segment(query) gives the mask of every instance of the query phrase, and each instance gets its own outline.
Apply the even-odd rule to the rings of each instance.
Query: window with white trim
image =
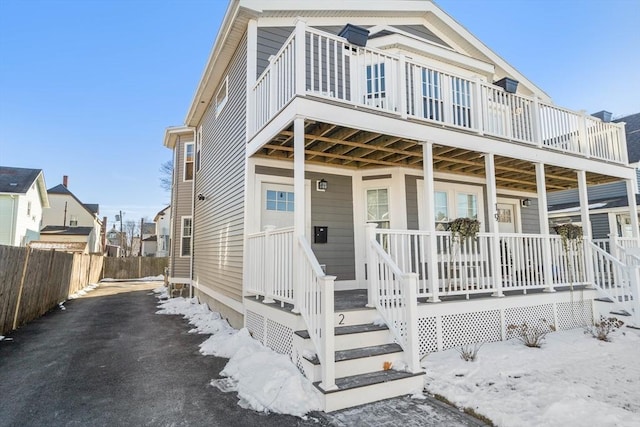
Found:
[[[375,189],[367,189],[366,192],[367,223],[376,223],[380,229],[386,229],[390,228],[390,208],[388,190],[387,188],[379,188]]]
[[[182,217],[181,234],[181,250],[180,252],[183,257],[191,255],[191,250],[192,228],[192,216]]]
[[[195,160],[196,172],[200,172],[201,162],[201,157],[202,135],[202,126],[199,126],[197,131],[196,138],[196,156]]]
[[[215,105],[216,117],[218,116],[226,104],[228,97],[228,75],[223,81],[215,96]]]
[[[194,167],[194,143],[186,143],[184,153],[185,154],[184,159],[184,181],[190,181],[193,179]]]
[[[73,215],[71,215],[70,218],[69,226],[71,227],[75,227],[79,225],[78,224],[77,216]]]
[[[279,211],[294,212],[295,208],[294,203],[294,193],[292,192],[279,191],[271,190],[266,190],[266,210],[275,211]]]

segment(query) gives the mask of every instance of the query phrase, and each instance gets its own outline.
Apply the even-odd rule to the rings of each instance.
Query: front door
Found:
[[[293,185],[279,184],[263,182],[261,194],[261,231],[267,226],[273,226],[276,228],[294,227],[294,189]]]
[[[516,233],[516,209],[514,204],[506,203],[497,203],[497,209],[498,229],[499,233]]]

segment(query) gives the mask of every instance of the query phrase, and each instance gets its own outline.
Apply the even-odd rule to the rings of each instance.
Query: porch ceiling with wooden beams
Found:
[[[387,167],[406,167],[422,171],[423,165],[422,145],[418,141],[325,123],[305,122],[305,163],[360,170]],[[435,171],[481,178],[485,178],[485,166],[482,152],[434,144],[433,153]],[[535,165],[527,161],[507,157],[495,156],[496,186],[500,188],[537,192]],[[257,152],[255,156],[284,160],[293,160],[293,125],[287,129],[280,132],[273,140],[266,144]],[[571,169],[545,165],[547,192],[578,187],[576,172]],[[613,177],[587,172],[587,185],[601,184],[618,180]]]

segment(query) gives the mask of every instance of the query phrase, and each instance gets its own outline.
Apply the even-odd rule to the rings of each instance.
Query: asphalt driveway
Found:
[[[258,413],[240,408],[236,393],[223,393],[208,384],[225,366],[227,359],[200,355],[198,345],[205,339],[202,335],[186,333],[191,327],[179,316],[155,315],[157,300],[151,291],[159,283],[139,282],[101,283],[99,288],[81,298],[67,302],[64,310],[56,308],[41,318],[8,335],[9,340],[0,341],[0,426],[213,426],[390,425],[416,426],[439,425],[480,425],[476,421],[437,402],[415,400],[403,398],[329,414],[313,414],[305,420],[290,416]]]

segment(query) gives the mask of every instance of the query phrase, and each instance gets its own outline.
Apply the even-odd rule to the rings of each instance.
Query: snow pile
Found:
[[[143,281],[147,282],[160,281],[164,281],[164,276],[162,275],[158,275],[156,276],[148,276],[140,278],[117,279],[113,278],[104,278],[100,280],[103,282],[121,282],[126,281],[139,282]]]
[[[426,370],[425,385],[428,392],[442,395],[461,408],[470,408],[491,419],[497,426],[570,426],[587,425],[629,427],[640,426],[640,331],[624,328],[610,335],[614,342],[598,341],[579,329],[552,333],[547,336],[541,348],[528,348],[517,340],[485,344],[479,352],[476,362],[463,362],[455,349],[427,355],[422,365]]]
[[[196,299],[172,298],[160,302],[158,314],[184,315],[194,327],[189,333],[210,334],[212,335],[200,345],[200,353],[230,359],[221,373],[225,378],[210,381],[212,385],[224,392],[238,392],[240,407],[258,411],[286,414],[302,417],[308,412],[321,409],[321,402],[319,393],[315,388],[298,370],[287,356],[276,353],[252,338],[246,328],[235,330],[217,313],[209,311],[206,305],[198,303]],[[157,288],[153,291],[160,294],[166,293],[166,288]]]
[[[68,299],[76,299],[82,296],[87,295],[87,293],[92,291],[96,289],[99,285],[100,284],[88,284],[86,287],[80,290],[73,294],[69,295]]]

